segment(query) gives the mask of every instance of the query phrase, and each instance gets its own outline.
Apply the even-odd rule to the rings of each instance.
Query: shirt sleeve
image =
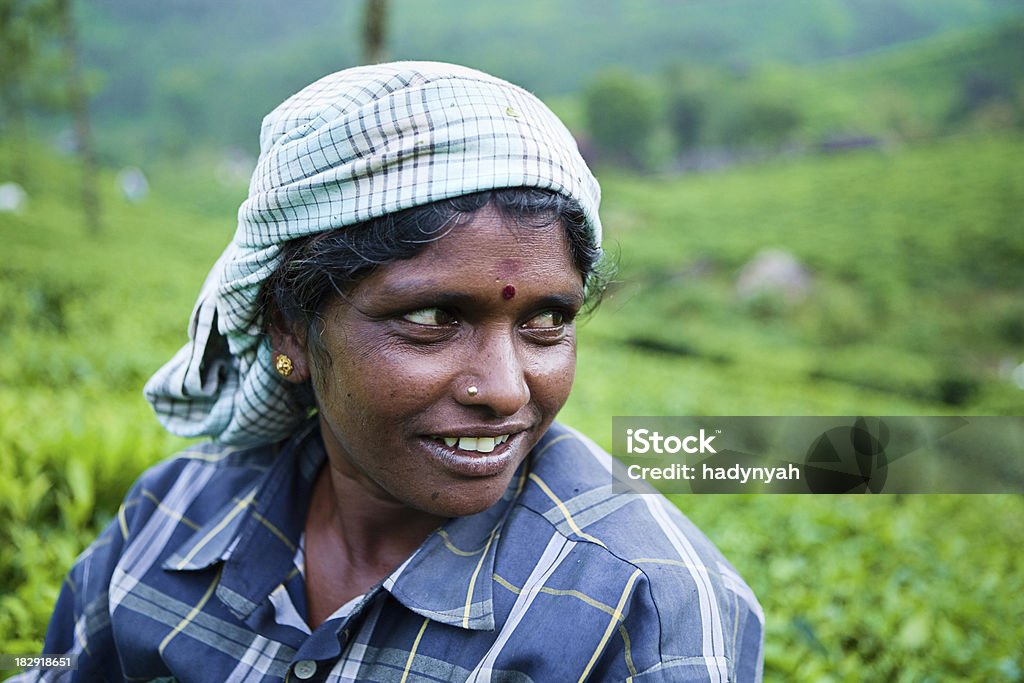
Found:
[[[617,621],[615,634],[608,639],[608,645],[588,681],[629,681],[640,683],[761,683],[763,666],[763,612],[753,593],[729,565],[719,565],[715,605],[704,603],[704,609],[692,609],[693,603],[680,599],[654,602],[646,579],[639,581],[622,618]]]
[[[734,676],[736,683],[744,683],[748,682],[761,683],[763,674],[764,652],[764,618],[762,610],[756,600],[752,603],[742,600],[738,603],[740,612],[737,616],[741,621],[742,625],[736,645],[736,651],[734,655]],[[751,593],[750,600],[754,599]]]

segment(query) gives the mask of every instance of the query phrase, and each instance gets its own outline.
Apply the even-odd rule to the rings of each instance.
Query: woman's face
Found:
[[[497,502],[518,466],[547,429],[570,393],[575,367],[575,328],[572,320],[583,304],[582,279],[571,258],[562,226],[556,222],[543,228],[518,226],[488,205],[411,259],[385,265],[363,280],[345,300],[337,299],[325,309],[321,341],[326,357],[312,358],[309,367],[320,410],[321,427],[331,467],[378,498],[444,517],[474,514]]]

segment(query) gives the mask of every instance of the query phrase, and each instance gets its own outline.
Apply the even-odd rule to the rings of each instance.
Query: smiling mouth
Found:
[[[495,436],[446,436],[432,435],[423,437],[423,442],[428,446],[427,452],[448,471],[460,477],[489,477],[507,473],[518,464],[522,457],[526,431],[516,431]]]
[[[429,438],[444,444],[450,448],[457,448],[466,451],[484,453],[491,453],[497,447],[507,442],[511,435],[509,434],[505,434],[492,437],[479,437],[469,436],[445,437],[432,435]]]

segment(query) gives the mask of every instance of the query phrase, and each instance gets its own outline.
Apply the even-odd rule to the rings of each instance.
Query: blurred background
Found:
[[[601,308],[582,326],[576,389],[561,418],[610,448],[612,415],[1022,415],[1024,396],[1024,2],[1017,0],[521,0],[517,3],[461,0],[256,0],[133,2],[126,0],[0,0],[0,574],[0,653],[37,653],[64,572],[105,523],[141,470],[186,444],[164,433],[140,395],[143,382],[183,344],[189,312],[204,276],[229,239],[255,158],[260,119],[282,99],[318,77],[355,64],[390,59],[434,59],[471,65],[518,83],[542,97],[568,124],[603,185],[607,250],[620,272]],[[761,599],[767,618],[766,681],[1018,681],[1024,679],[1024,579],[1019,547],[1024,534],[1024,496],[711,496],[674,498],[735,564]]]

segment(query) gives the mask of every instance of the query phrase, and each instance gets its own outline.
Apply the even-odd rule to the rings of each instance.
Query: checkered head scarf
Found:
[[[275,371],[257,300],[262,284],[280,265],[282,243],[292,239],[349,226],[415,206],[480,191],[521,186],[553,190],[580,203],[596,243],[600,245],[599,188],[566,128],[542,102],[521,88],[478,71],[442,63],[400,62],[349,69],[324,77],[286,100],[263,120],[260,139],[261,150],[246,200],[239,209],[237,233],[206,278],[191,316],[188,343],[147,382],[144,392],[162,423],[170,432],[187,437],[208,436],[225,444],[250,445],[286,438],[305,419],[310,409]]]

